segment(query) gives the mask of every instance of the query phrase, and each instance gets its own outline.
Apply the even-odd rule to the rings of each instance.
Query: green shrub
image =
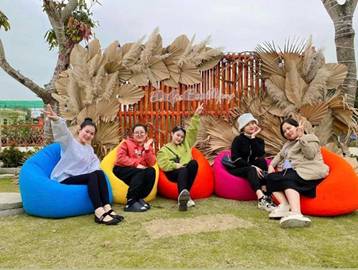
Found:
[[[39,150],[35,148],[35,151],[31,151],[23,152],[19,150],[13,146],[10,146],[12,147],[3,150],[0,154],[0,160],[4,163],[3,167],[17,167],[22,165],[26,160],[28,158],[36,152]]]
[[[24,156],[24,153],[20,151],[13,146],[9,147],[11,148],[5,149],[0,153],[0,160],[4,163],[3,166],[6,167],[17,167],[21,165],[22,165],[23,160]]]

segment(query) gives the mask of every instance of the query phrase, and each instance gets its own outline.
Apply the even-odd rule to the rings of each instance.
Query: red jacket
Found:
[[[132,138],[124,140],[120,146],[117,151],[117,156],[116,160],[115,165],[125,167],[136,167],[140,164],[147,167],[150,167],[154,165],[156,161],[156,159],[153,148],[150,146],[149,150],[144,150],[143,145],[137,144]]]

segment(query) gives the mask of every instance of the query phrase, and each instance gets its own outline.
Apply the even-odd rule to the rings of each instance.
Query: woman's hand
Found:
[[[270,173],[274,173],[275,171],[274,167],[271,165],[269,165],[268,167],[268,171],[269,175]]]
[[[195,114],[199,114],[199,115],[203,112],[204,108],[203,103],[199,103],[197,108],[195,112]]]
[[[254,133],[251,134],[251,138],[254,139],[258,133],[260,133],[262,129],[259,127],[258,126]]]
[[[143,146],[145,150],[149,150],[150,145],[153,143],[153,139],[152,138],[148,140],[144,143],[144,145]]]
[[[50,104],[47,104],[46,108],[47,109],[43,111],[50,120],[54,120],[55,121],[59,120],[59,116],[54,112]]]
[[[176,169],[181,169],[179,168],[185,167],[183,165],[179,163],[175,163],[176,167]]]
[[[263,178],[264,174],[263,176],[263,170],[260,168],[256,166],[252,165],[256,170],[257,172],[257,174],[259,178]]]
[[[299,125],[296,130],[297,134],[297,136],[296,140],[299,140],[304,134],[304,128],[302,120],[301,122],[300,120]]]
[[[136,168],[141,169],[143,169],[147,168],[147,167],[141,164],[138,164]]]

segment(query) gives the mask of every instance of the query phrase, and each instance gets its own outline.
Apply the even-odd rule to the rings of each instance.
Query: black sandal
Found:
[[[104,222],[104,218],[108,215],[109,215],[108,213],[104,213],[99,219],[95,214],[95,222],[99,224],[111,225],[115,225],[119,223],[120,221],[114,218],[111,219],[113,220],[105,221]]]
[[[113,209],[110,210],[106,213],[109,215],[114,219],[118,220],[120,222],[124,220],[124,217],[120,215],[116,214],[111,214],[115,212],[114,211]]]

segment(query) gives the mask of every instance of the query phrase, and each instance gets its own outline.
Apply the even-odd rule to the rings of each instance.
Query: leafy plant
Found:
[[[76,44],[84,40],[88,41],[92,34],[92,28],[96,26],[96,22],[92,20],[92,16],[91,7],[88,7],[85,0],[80,0],[78,5],[71,15],[64,21],[65,31],[66,36],[72,44]],[[50,28],[46,33],[44,37],[47,42],[50,46],[50,50],[56,47],[58,47],[58,43],[56,35],[54,30]],[[63,0],[62,2],[52,3],[55,5],[57,10],[62,10],[66,6]],[[44,5],[44,9],[46,9],[46,5]],[[94,2],[98,3],[97,1]]]
[[[31,156],[39,150],[39,148],[34,148],[34,150],[30,150],[25,152],[19,150],[14,146],[12,146],[8,148],[3,150],[0,154],[0,160],[4,163],[3,166],[6,167],[16,167],[20,166]]]
[[[3,166],[6,167],[17,167],[23,164],[24,153],[20,151],[13,146],[9,147],[11,148],[5,149],[0,153],[0,161],[1,159],[4,164]]]
[[[8,19],[7,16],[0,11],[0,30],[2,26],[3,27],[5,31],[11,30],[10,29],[10,24]]]

